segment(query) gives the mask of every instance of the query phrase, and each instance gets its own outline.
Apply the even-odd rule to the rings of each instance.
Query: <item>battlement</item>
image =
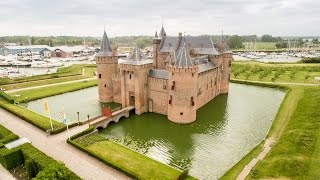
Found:
[[[120,81],[121,75],[118,73],[113,73],[112,76],[112,80],[115,81]]]
[[[138,65],[134,64],[124,64],[120,63],[118,67],[125,70],[137,70],[141,69],[150,68],[154,67],[153,63],[143,64]]]
[[[193,73],[197,73],[199,68],[196,64],[196,66],[184,67],[177,67],[170,65],[168,67],[168,71],[172,72],[183,73],[189,73],[187,72]]]
[[[118,58],[116,56],[106,57],[97,57],[96,55],[95,60],[96,58],[96,64],[107,64],[116,63],[118,62]]]

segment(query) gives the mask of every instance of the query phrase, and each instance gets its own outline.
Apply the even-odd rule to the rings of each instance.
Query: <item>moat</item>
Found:
[[[165,116],[153,113],[149,113],[138,116],[133,114],[127,119],[122,119],[119,123],[110,125],[99,133],[132,149],[144,154],[161,162],[179,169],[190,169],[190,174],[201,179],[216,179],[222,175],[264,138],[276,114],[285,93],[275,89],[235,84],[230,84],[230,91],[228,95],[220,95],[200,109],[197,114],[197,118],[196,122],[188,125],[183,125],[175,124],[167,120]],[[100,103],[96,101],[98,100],[97,87],[78,91],[48,98],[51,111],[59,121],[63,105],[67,116],[75,122],[77,118],[77,111],[80,111],[80,120],[85,120],[88,113],[92,117],[100,114]],[[43,114],[43,100],[39,100],[28,103],[28,108],[39,113]]]

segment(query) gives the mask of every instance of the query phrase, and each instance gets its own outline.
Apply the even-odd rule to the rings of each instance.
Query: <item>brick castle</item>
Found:
[[[134,48],[126,59],[117,58],[117,48],[112,48],[106,33],[104,32],[100,51],[96,56],[99,98],[100,102],[113,102],[120,103],[122,107],[135,106],[135,113],[139,115],[146,112],[153,112],[166,115],[170,121],[177,123],[190,123],[196,120],[196,112],[200,108],[220,94],[228,93],[229,89],[229,85],[232,54],[222,35],[217,43],[213,43],[210,36],[184,36],[180,32],[178,36],[167,36],[163,26],[158,36],[157,32],[153,40],[153,59],[147,59],[144,55],[138,48]]]

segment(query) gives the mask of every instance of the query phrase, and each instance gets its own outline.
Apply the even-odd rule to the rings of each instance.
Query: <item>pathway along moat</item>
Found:
[[[118,124],[112,124],[98,133],[161,162],[179,169],[189,169],[189,173],[194,176],[201,179],[216,179],[221,176],[254,147],[263,140],[271,124],[284,97],[285,93],[279,90],[267,88],[235,84],[231,84],[229,94],[219,96],[199,110],[198,110],[196,123],[185,125],[174,124],[167,120],[165,116],[152,113],[148,113],[138,116],[133,114],[127,119],[122,119]],[[86,89],[49,98],[51,109],[56,109],[56,114],[61,113],[62,102],[65,107],[65,113],[72,114],[71,119],[76,118],[76,112],[78,111],[93,115],[99,113],[100,109],[100,105],[97,101],[97,87]],[[43,114],[43,100],[39,100],[28,103],[28,108]]]

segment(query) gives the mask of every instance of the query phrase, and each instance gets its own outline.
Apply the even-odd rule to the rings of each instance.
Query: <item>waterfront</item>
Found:
[[[234,84],[230,84],[230,94],[219,96],[199,110],[197,114],[197,122],[187,125],[180,125],[172,123],[166,119],[166,117],[158,114],[148,113],[138,116],[133,114],[127,119],[122,119],[119,123],[111,125],[99,133],[132,149],[168,165],[181,169],[190,168],[190,174],[203,179],[215,179],[222,175],[264,138],[270,126],[280,104],[284,96],[284,92],[274,89]],[[55,96],[48,98],[50,109],[54,119],[62,120],[62,114],[63,108],[69,118],[76,123],[77,116],[76,112],[80,110],[80,120],[85,120],[88,113],[92,117],[99,115],[101,111],[97,93],[97,87],[95,87]],[[44,99],[27,103],[28,109],[44,114],[43,105]]]

